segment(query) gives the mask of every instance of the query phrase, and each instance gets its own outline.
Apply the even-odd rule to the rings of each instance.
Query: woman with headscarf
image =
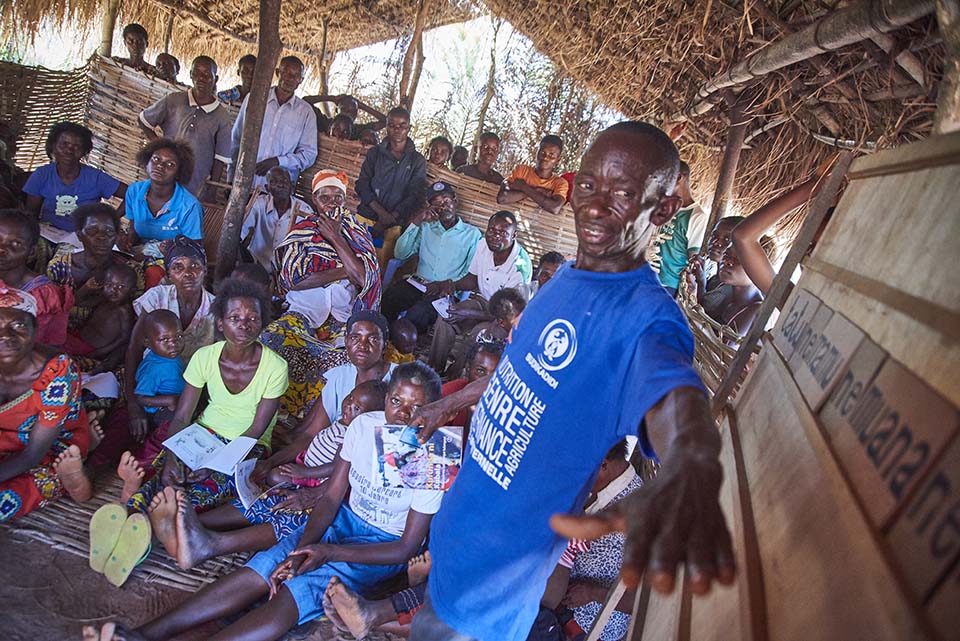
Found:
[[[283,356],[290,364],[290,387],[281,401],[282,407],[293,416],[301,416],[309,410],[323,386],[322,373],[347,361],[343,347],[346,321],[354,311],[379,310],[381,282],[376,254],[369,232],[344,205],[348,184],[346,174],[333,170],[320,170],[312,181],[313,203],[317,213],[295,223],[276,251],[278,295],[287,301],[288,311],[264,331],[263,342]]]
[[[0,286],[0,523],[40,508],[68,492],[73,493],[79,501],[89,497],[90,486],[82,472],[82,458],[87,454],[90,438],[87,416],[81,405],[80,373],[68,356],[35,343],[37,303],[35,298],[22,290]]]

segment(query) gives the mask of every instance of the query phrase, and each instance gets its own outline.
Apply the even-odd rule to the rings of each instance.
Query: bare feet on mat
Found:
[[[190,569],[217,554],[213,547],[212,535],[200,522],[190,501],[182,490],[176,490],[177,510],[176,529],[177,537],[177,565],[183,569]]]
[[[76,445],[71,445],[57,457],[53,463],[53,467],[59,477],[65,492],[78,502],[83,502],[91,498],[93,492],[90,480],[84,468],[80,450]]]
[[[178,543],[177,537],[176,518],[177,509],[176,492],[174,488],[167,487],[155,496],[149,506],[148,512],[153,532],[166,550],[167,554],[176,559]]]
[[[326,592],[332,602],[333,608],[342,622],[354,637],[359,640],[364,639],[373,629],[375,615],[369,603],[347,587],[336,577],[332,577]],[[329,618],[330,613],[324,610]]]
[[[105,413],[103,410],[97,410],[88,413],[88,418],[90,437],[90,443],[88,453],[93,451],[97,448],[104,438],[104,434],[101,425],[102,420]]]
[[[432,566],[430,551],[426,551],[422,554],[414,557],[408,562],[407,572],[409,585],[412,587],[420,584],[426,581]]]
[[[126,504],[133,495],[142,486],[144,475],[144,471],[141,465],[130,451],[125,451],[122,455],[117,471],[118,476],[123,480],[123,486],[121,491],[120,500],[121,504]]]

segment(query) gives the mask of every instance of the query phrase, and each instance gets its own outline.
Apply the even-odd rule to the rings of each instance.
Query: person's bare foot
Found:
[[[217,554],[213,547],[213,535],[200,523],[193,506],[182,490],[176,490],[177,510],[176,528],[177,536],[177,565],[182,569],[190,569]]]
[[[113,622],[107,622],[99,630],[93,626],[84,626],[82,630],[82,641],[146,641],[142,635],[128,630],[120,626]]]
[[[409,585],[412,587],[420,584],[426,581],[432,566],[432,559],[428,550],[422,554],[414,557],[408,561],[408,565],[407,572]]]
[[[347,632],[348,628],[337,612],[332,600],[330,588],[338,579],[334,576],[328,586],[323,595],[322,602],[324,613],[334,626],[337,629],[342,632]]]
[[[93,451],[97,448],[104,438],[104,434],[101,425],[104,414],[104,410],[99,410],[88,413],[88,419],[90,438],[90,443],[88,453]]]
[[[153,498],[148,509],[148,513],[153,532],[171,557],[176,558],[178,545],[176,523],[177,505],[175,488],[167,487]]]
[[[141,465],[130,451],[125,451],[122,455],[117,471],[118,476],[123,480],[123,485],[120,496],[120,503],[126,504],[142,485],[144,476],[144,471]]]
[[[89,500],[93,494],[91,482],[84,469],[80,449],[75,445],[71,445],[56,458],[52,466],[59,478],[65,492],[78,502],[83,502]]]
[[[332,602],[333,608],[342,622],[353,636],[359,640],[363,639],[372,631],[374,624],[374,613],[370,607],[370,603],[351,590],[334,575],[329,583],[326,593]],[[330,613],[324,610],[329,618]]]

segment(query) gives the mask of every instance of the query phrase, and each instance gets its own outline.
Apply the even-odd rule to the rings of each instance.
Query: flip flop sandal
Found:
[[[118,539],[104,567],[104,574],[113,585],[120,587],[127,579],[135,567],[145,560],[151,550],[151,541],[152,531],[150,523],[147,517],[140,513],[134,513],[126,519]]]
[[[89,564],[94,571],[102,573],[109,557],[119,538],[123,525],[127,518],[126,508],[122,505],[115,503],[108,503],[98,509],[91,518],[89,526]]]

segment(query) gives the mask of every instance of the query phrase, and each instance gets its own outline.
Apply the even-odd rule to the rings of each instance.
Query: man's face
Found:
[[[455,222],[457,216],[456,211],[456,198],[451,194],[444,192],[430,197],[429,204],[437,213],[438,218],[441,223],[448,223]]]
[[[196,93],[202,96],[211,96],[215,91],[216,85],[218,78],[209,62],[201,60],[194,63],[190,73],[190,77]]]
[[[357,100],[349,96],[342,99],[338,102],[338,112],[349,117],[353,121],[355,120],[358,114],[359,108]]]
[[[444,143],[437,142],[430,146],[428,161],[433,165],[442,167],[446,165],[449,160],[451,153],[450,148]]]
[[[547,143],[540,146],[537,155],[537,168],[540,173],[552,173],[556,168],[559,162],[561,154],[560,148],[555,145]]]
[[[721,282],[730,285],[743,287],[753,285],[746,273],[739,259],[734,247],[730,246],[724,252],[720,261],[718,274]]]
[[[242,86],[249,87],[252,82],[255,69],[255,64],[246,60],[244,63],[239,64],[238,71]]]
[[[487,245],[491,252],[501,252],[512,248],[515,240],[516,232],[516,227],[512,222],[500,216],[489,221],[485,234],[485,240]]]
[[[405,143],[409,129],[409,120],[402,116],[388,116],[387,127],[387,135],[391,142],[397,145]]]
[[[172,82],[176,80],[177,72],[177,64],[175,59],[170,54],[162,53],[157,56],[155,65],[158,71],[158,75],[164,77]]]
[[[468,151],[464,147],[460,147],[456,149],[451,159],[451,166],[455,169],[467,164],[469,157]]]
[[[330,136],[336,139],[347,140],[350,136],[350,124],[344,120],[336,120],[331,124]]]
[[[716,263],[720,262],[726,249],[731,246],[732,238],[732,231],[735,226],[735,222],[720,220],[711,233],[708,242],[707,256]]]
[[[131,32],[124,36],[124,43],[128,51],[130,58],[137,59],[142,58],[147,46],[147,41],[141,33]]]
[[[358,321],[353,323],[345,338],[346,350],[349,359],[358,369],[365,370],[369,369],[381,361],[384,347],[383,335],[380,329],[375,323],[367,321]]]
[[[297,63],[288,61],[280,66],[276,71],[278,79],[278,87],[283,91],[287,93],[293,94],[302,82],[303,78],[303,68]]]
[[[600,135],[586,153],[574,183],[574,191],[571,201],[574,210],[579,253],[612,266],[613,262],[628,256],[641,255],[649,237],[657,225],[670,219],[679,205],[679,198],[672,196],[659,196],[656,180],[651,174],[660,165],[655,146],[644,136],[620,132],[610,132]]]
[[[270,193],[274,200],[285,201],[289,199],[292,191],[292,185],[289,173],[285,169],[278,167],[274,167],[269,170],[267,174],[266,190]]]
[[[537,275],[538,287],[542,288],[554,275],[559,267],[559,265],[554,263],[542,263],[539,268]]]
[[[491,166],[495,164],[499,154],[500,141],[495,138],[489,137],[482,140],[478,152],[478,160],[479,164]]]

